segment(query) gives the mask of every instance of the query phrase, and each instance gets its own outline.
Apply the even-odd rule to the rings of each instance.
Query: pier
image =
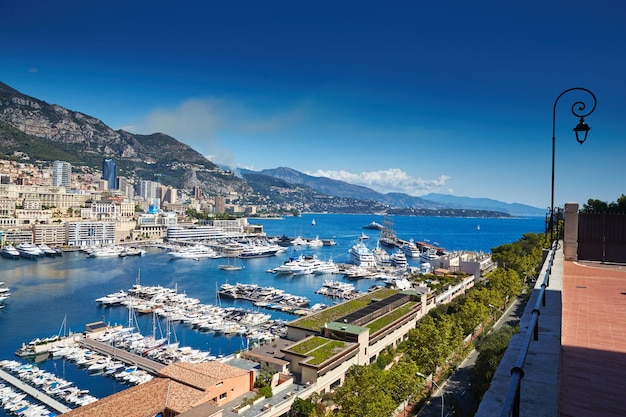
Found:
[[[156,375],[165,365],[147,358],[135,354],[119,348],[88,338],[84,338],[79,342],[82,346],[117,359],[129,365],[134,365],[152,374]]]
[[[72,410],[68,407],[52,398],[46,394],[36,389],[16,378],[4,371],[0,369],[0,379],[1,379],[17,388],[33,398],[60,413],[66,413]]]

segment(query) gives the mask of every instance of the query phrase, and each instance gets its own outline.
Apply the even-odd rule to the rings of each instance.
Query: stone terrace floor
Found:
[[[562,302],[562,338],[559,407],[561,417],[614,417],[626,415],[626,266],[581,262],[573,262],[565,261],[563,265]]]

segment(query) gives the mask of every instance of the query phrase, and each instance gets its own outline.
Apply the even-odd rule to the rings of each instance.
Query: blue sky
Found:
[[[24,0],[3,5],[0,29],[0,80],[26,94],[97,117],[110,126],[142,134],[164,132],[193,147],[214,162],[257,170],[286,166],[313,175],[323,175],[366,186],[382,192],[405,192],[415,196],[434,192],[528,204],[541,208],[550,206],[552,114],[555,98],[569,87],[585,87],[596,93],[597,109],[585,120],[592,127],[587,143],[578,145],[571,129],[578,123],[570,108],[579,99],[591,104],[590,95],[565,94],[557,104],[555,205],[570,201],[584,203],[590,198],[613,202],[625,191],[626,123],[626,2],[614,0],[578,1],[501,1],[284,2],[128,1],[86,2],[82,1],[46,2]]]

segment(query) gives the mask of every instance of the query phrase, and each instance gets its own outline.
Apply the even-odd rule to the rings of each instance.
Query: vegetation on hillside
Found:
[[[460,361],[473,346],[463,344],[466,336],[488,327],[503,310],[509,301],[522,293],[528,278],[536,276],[541,267],[542,251],[547,237],[542,234],[526,234],[519,241],[491,249],[498,267],[465,295],[448,304],[436,308],[418,322],[415,328],[409,332],[408,339],[400,344],[397,349],[389,348],[380,354],[376,362],[366,366],[353,366],[348,372],[344,383],[333,392],[294,404],[290,416],[389,416],[398,406],[411,402],[423,402],[427,396],[424,379],[416,374],[433,375],[436,380],[446,377],[454,363]],[[480,353],[476,372],[480,374],[472,377],[476,384],[471,387],[477,399],[482,397],[515,329],[508,328],[477,339],[477,347]]]
[[[597,199],[589,199],[588,202],[583,205],[582,211],[583,213],[602,212],[618,212],[622,213],[626,212],[626,195],[622,194],[615,202],[608,203]]]

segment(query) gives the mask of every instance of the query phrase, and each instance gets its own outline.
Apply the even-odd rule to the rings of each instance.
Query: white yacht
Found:
[[[421,252],[417,246],[414,242],[413,239],[410,239],[409,242],[405,243],[401,248],[404,253],[407,257],[416,258],[420,257],[421,253]]]
[[[307,241],[303,238],[300,236],[299,236],[291,240],[290,244],[294,246],[305,246],[307,243]]]
[[[315,248],[323,246],[323,241],[319,239],[319,236],[316,236],[315,239],[308,240],[307,242],[307,246],[309,247],[313,247]]]
[[[219,256],[215,250],[207,246],[201,245],[196,245],[189,247],[185,247],[178,250],[169,252],[168,254],[171,259],[193,259],[214,258],[218,258]]]
[[[408,266],[407,259],[405,253],[399,249],[392,253],[390,257],[391,264],[399,268],[407,268]]]
[[[431,248],[426,250],[420,254],[420,260],[423,262],[431,263],[433,261],[439,258],[439,255],[438,255],[436,250]]]
[[[43,251],[33,244],[29,243],[20,243],[16,248],[22,257],[29,258],[35,258],[43,256]]]
[[[11,245],[6,245],[8,246],[3,247],[0,253],[3,257],[16,259],[20,257],[20,253],[15,247]]]
[[[389,265],[391,262],[390,256],[388,252],[379,246],[378,242],[376,247],[372,252],[374,256],[375,261],[378,266],[382,266]]]
[[[88,255],[88,257],[118,257],[122,250],[122,248],[117,246],[103,246],[93,249]]]
[[[375,260],[373,254],[362,241],[358,241],[349,251],[352,260],[355,265],[369,267],[375,267]]]

